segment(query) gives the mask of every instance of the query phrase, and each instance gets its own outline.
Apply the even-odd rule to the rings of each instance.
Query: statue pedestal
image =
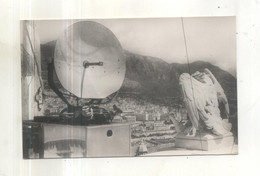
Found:
[[[202,134],[197,133],[195,137],[190,137],[183,133],[178,133],[175,140],[175,147],[178,148],[182,148],[194,150],[201,150],[205,151],[220,150],[224,149],[226,150],[230,150],[231,151],[234,144],[234,138],[232,133],[229,134],[224,136],[218,136],[206,133],[200,133]]]

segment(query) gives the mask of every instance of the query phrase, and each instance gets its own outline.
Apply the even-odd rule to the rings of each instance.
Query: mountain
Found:
[[[181,96],[180,91],[179,80],[179,76],[183,73],[193,73],[197,71],[203,71],[206,67],[213,73],[223,88],[229,100],[236,99],[237,91],[237,87],[236,78],[229,73],[223,70],[218,67],[213,65],[208,62],[198,61],[188,64],[171,63],[170,64],[158,58],[148,56],[144,56],[125,51],[126,63],[126,78],[120,91],[123,92],[131,92],[137,94],[149,94],[154,97],[177,97]],[[190,71],[188,70],[190,66]]]

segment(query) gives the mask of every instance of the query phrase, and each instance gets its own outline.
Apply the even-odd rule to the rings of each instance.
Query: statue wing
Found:
[[[199,118],[204,118],[203,120],[207,119],[207,113],[205,112],[206,100],[207,98],[205,92],[207,91],[205,86],[201,83],[195,79],[190,75],[188,73],[184,73],[180,76],[179,81],[181,88],[184,99],[185,104],[188,112],[189,117],[194,128],[195,127],[197,130],[199,126]]]
[[[204,72],[209,76],[213,83],[216,89],[217,93],[218,101],[224,103],[225,107],[225,112],[228,118],[230,111],[228,101],[226,96],[224,92],[224,90],[220,84],[210,70],[206,68],[205,70],[204,68]]]

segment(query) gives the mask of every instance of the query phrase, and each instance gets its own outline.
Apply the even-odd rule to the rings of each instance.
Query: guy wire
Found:
[[[43,82],[41,78],[40,69],[39,63],[37,61],[34,49],[32,43],[29,32],[27,27],[25,27],[29,41],[30,46],[32,51],[34,62],[36,66],[38,76],[40,84],[41,84],[42,91],[44,91],[44,87]],[[33,23],[33,28],[35,28],[35,27]],[[32,34],[35,36],[35,33]]]
[[[196,105],[195,103],[195,99],[193,86],[191,73],[190,64],[188,52],[186,40],[186,38],[184,26],[183,17],[181,17],[182,27],[184,39],[185,49],[187,58],[188,68],[190,76],[191,87],[192,89],[193,99],[194,105]],[[197,131],[196,129],[196,133],[197,132],[199,133],[201,148],[201,150],[203,150],[202,147],[202,143],[201,136],[199,130]],[[197,110],[197,115],[199,115],[198,111]]]

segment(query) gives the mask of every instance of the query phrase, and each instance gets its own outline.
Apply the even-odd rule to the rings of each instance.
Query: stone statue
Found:
[[[187,73],[184,73],[180,76],[179,81],[182,91],[186,108],[187,108],[189,120],[190,120],[192,125],[185,130],[186,135],[191,137],[195,136],[197,131],[204,133],[214,134],[218,136],[223,136],[233,134],[229,131],[231,130],[231,125],[228,121],[228,119],[222,119],[219,107],[219,103],[223,103],[225,106],[225,113],[228,118],[229,116],[229,107],[227,99],[223,89],[213,74],[207,69],[205,69],[204,72],[198,72],[198,71],[191,75]]]

